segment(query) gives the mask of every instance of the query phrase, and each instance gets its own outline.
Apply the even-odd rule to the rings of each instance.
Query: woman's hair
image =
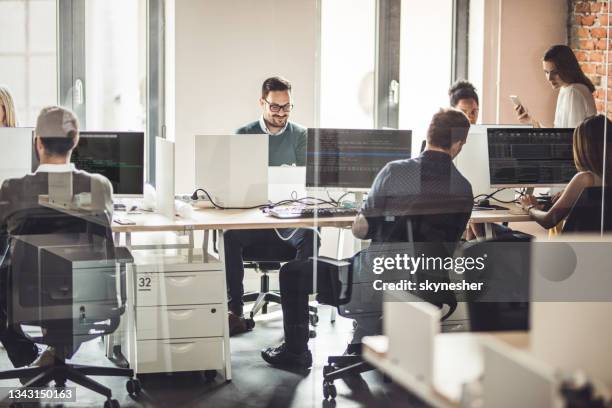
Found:
[[[463,80],[459,80],[454,83],[450,88],[448,92],[450,99],[450,103],[451,107],[456,107],[460,100],[465,99],[474,99],[479,106],[479,101],[477,93],[475,88],[470,82]]]
[[[0,105],[4,107],[4,126],[9,127],[16,127],[17,123],[14,103],[10,92],[6,86],[0,85]]]
[[[565,45],[554,45],[545,52],[543,59],[545,61],[554,63],[559,76],[563,81],[569,84],[580,83],[586,86],[591,93],[595,91],[595,87],[592,82],[583,72],[571,48]]]
[[[600,114],[589,117],[576,127],[573,137],[573,153],[575,166],[580,171],[589,171],[603,178],[604,170],[603,172],[604,154],[606,155],[606,184],[612,182],[612,122],[603,115]],[[604,134],[606,142],[606,151],[604,151]]]

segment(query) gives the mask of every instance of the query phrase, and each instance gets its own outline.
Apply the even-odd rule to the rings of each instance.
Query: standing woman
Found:
[[[16,119],[15,108],[14,104],[13,99],[7,87],[0,85],[0,127],[16,127]]]
[[[592,82],[583,72],[571,48],[565,45],[554,45],[545,52],[542,63],[545,75],[553,89],[559,89],[554,122],[554,128],[575,128],[585,119],[597,113],[595,102],[593,95],[595,88]],[[519,105],[514,108],[520,123],[532,124],[536,127],[542,127],[541,123],[531,117],[525,107]]]

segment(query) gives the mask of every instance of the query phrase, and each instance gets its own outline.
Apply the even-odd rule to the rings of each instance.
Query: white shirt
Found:
[[[574,83],[565,87],[561,87],[558,96],[555,115],[554,128],[576,128],[584,119],[597,113],[594,97],[586,85],[579,83]]]
[[[260,128],[261,126],[262,131],[269,135],[273,136],[281,134],[285,131],[288,125],[289,121],[287,120],[284,126],[281,130],[276,133],[271,133],[267,127],[266,123],[262,115],[259,120]]]
[[[66,164],[40,164],[35,173],[41,172],[46,173],[59,173],[72,172],[76,170],[74,163],[68,163]]]

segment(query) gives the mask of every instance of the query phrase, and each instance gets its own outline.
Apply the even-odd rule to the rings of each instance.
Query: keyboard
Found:
[[[328,207],[278,207],[270,210],[269,213],[273,217],[285,219],[298,218],[313,218],[316,216],[321,218],[338,217],[348,217],[357,215],[358,210],[354,208]]]

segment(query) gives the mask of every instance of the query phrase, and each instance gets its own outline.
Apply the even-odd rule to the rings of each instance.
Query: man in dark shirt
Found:
[[[466,139],[470,124],[465,114],[452,108],[435,113],[428,130],[426,147],[419,157],[390,162],[381,170],[374,181],[366,202],[354,222],[352,229],[353,235],[360,239],[372,239],[372,243],[399,243],[404,242],[434,244],[435,246],[458,242],[470,217],[473,200],[471,185],[457,170],[451,160],[459,154]],[[280,346],[261,351],[263,359],[273,365],[311,366],[312,357],[308,347],[308,295],[312,289],[312,278],[313,262],[298,262],[285,264],[280,272],[280,282],[285,340]],[[373,272],[366,270],[358,272],[364,276]],[[375,323],[380,323],[380,315],[372,319]],[[323,276],[317,282],[326,282]]]
[[[244,293],[243,283],[244,273],[242,254],[243,248],[255,245],[265,245],[272,249],[277,248],[282,252],[282,247],[290,246],[296,250],[296,259],[307,259],[315,255],[318,248],[317,234],[311,229],[266,229],[264,230],[241,230],[227,231],[224,235],[224,243],[229,304],[229,320],[230,334],[235,334],[247,331],[247,326],[243,316],[243,304],[242,297]],[[301,126],[289,121],[289,115],[293,107],[291,96],[291,85],[286,79],[279,77],[270,77],[263,82],[260,102],[262,113],[260,119],[237,130],[237,134],[260,134],[267,133],[269,137],[269,166],[295,165],[304,167],[306,159],[306,129]]]

